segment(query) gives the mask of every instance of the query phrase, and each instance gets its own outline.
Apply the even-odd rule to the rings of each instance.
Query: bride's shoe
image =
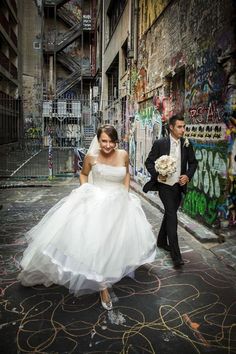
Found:
[[[108,310],[108,311],[112,309],[113,306],[112,303],[110,296],[111,295],[108,295],[108,299],[107,301],[103,301],[102,292],[100,292],[101,303],[104,309]]]

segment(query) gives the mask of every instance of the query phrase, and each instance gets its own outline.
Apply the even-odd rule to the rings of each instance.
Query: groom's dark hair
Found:
[[[184,121],[184,117],[182,115],[178,114],[174,115],[169,118],[169,127],[170,125],[175,126],[175,124],[177,120]]]
[[[98,140],[103,132],[107,134],[113,143],[118,143],[118,135],[117,131],[114,126],[110,125],[109,123],[98,128],[97,132],[97,136]]]

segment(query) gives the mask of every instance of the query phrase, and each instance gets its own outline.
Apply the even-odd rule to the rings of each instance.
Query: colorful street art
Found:
[[[136,74],[131,94],[139,105],[135,113],[131,131],[130,147],[135,178],[142,183],[147,179],[147,173],[144,166],[145,160],[155,137],[155,132],[149,128],[148,117],[152,108],[161,121],[161,136],[168,134],[168,120],[173,114],[180,113],[186,118],[186,137],[192,140],[199,165],[183,203],[183,208],[186,213],[207,225],[225,228],[236,224],[236,144],[235,140],[236,128],[236,50],[232,21],[225,25],[224,31],[215,28],[215,24],[222,18],[226,24],[228,16],[210,11],[211,1],[198,6],[193,2],[182,2],[178,7],[168,1],[159,2],[158,6],[152,1],[148,3],[144,0],[139,2],[140,17],[139,38],[139,57]],[[170,21],[174,12],[182,20],[179,29]],[[195,35],[194,39],[188,31],[190,27]],[[149,108],[144,108],[145,102],[149,102]],[[165,10],[166,16],[158,17]],[[182,44],[178,43],[179,35],[182,39]],[[205,7],[208,11],[201,11]],[[206,35],[209,30],[209,36]]]
[[[222,71],[217,62],[217,53],[216,52],[209,50],[201,52],[194,60],[192,64],[191,61],[186,69],[186,84],[185,88],[186,92],[186,117],[190,124],[207,123],[218,123],[223,122],[223,116],[224,110],[222,98],[222,89],[224,82],[224,76]]]
[[[155,126],[153,117],[158,117],[159,125],[159,133],[163,136],[168,133],[165,128],[170,116],[183,111],[186,118],[186,136],[192,140],[199,164],[183,203],[183,210],[192,217],[209,226],[226,227],[236,224],[236,208],[235,185],[236,173],[235,112],[235,88],[232,84],[232,61],[228,76],[219,64],[219,59],[214,51],[206,50],[201,53],[195,58],[195,62],[185,66],[184,94],[180,88],[175,89],[173,77],[168,79],[169,87],[169,94],[165,95],[165,88],[158,88],[157,93],[153,95],[152,102],[148,100],[140,102],[131,130],[130,149],[134,176],[138,182],[143,183],[147,180],[148,176],[144,166],[145,159],[156,137]],[[145,87],[143,78],[146,71],[142,67],[137,80],[136,91],[136,97],[145,98]],[[226,59],[221,59],[224,65]],[[138,94],[142,91],[142,95]]]
[[[129,150],[131,167],[132,171],[131,172],[139,182],[143,183],[147,178],[147,172],[144,168],[144,160],[150,150],[153,143],[155,139],[159,138],[162,134],[162,121],[161,116],[158,110],[153,105],[151,100],[146,102],[146,107],[143,107],[140,111],[135,113],[134,121],[131,125],[129,143]]]
[[[214,142],[219,141],[225,141],[227,137],[227,130],[225,124],[221,123],[222,124],[187,124],[186,127],[185,136],[196,140],[205,141],[209,141],[209,140]]]
[[[163,122],[168,122],[169,118],[173,115],[178,113],[179,112],[183,111],[183,97],[180,92],[173,92],[168,96],[158,96],[154,95],[153,99],[153,103],[157,110],[161,116]]]
[[[227,157],[225,153],[227,146],[226,142],[222,142],[221,144],[201,142],[194,142],[194,146],[197,160],[198,160],[198,168],[189,187],[189,191],[184,199],[183,210],[192,217],[196,217],[206,224],[211,225],[216,221],[218,214],[218,206],[225,200],[225,196],[227,193],[226,185]]]

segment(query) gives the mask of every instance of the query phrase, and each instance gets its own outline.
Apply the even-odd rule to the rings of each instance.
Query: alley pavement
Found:
[[[182,354],[204,353],[219,354],[236,353],[236,277],[234,256],[236,243],[233,237],[225,238],[225,242],[211,231],[179,212],[179,233],[180,245],[185,265],[179,269],[174,269],[168,252],[159,249],[155,262],[139,268],[132,278],[126,277],[113,286],[111,294],[114,305],[113,311],[104,311],[97,293],[75,298],[66,288],[55,285],[47,288],[40,286],[25,288],[18,283],[17,276],[20,270],[19,263],[22,253],[27,246],[24,233],[37,223],[48,210],[59,200],[79,186],[77,178],[60,179],[52,181],[20,181],[16,182],[2,181],[0,192],[0,247],[1,251],[0,350],[1,354],[45,353],[56,354],[76,353],[80,354],[93,353],[109,354],[116,353],[156,353],[165,354],[178,352]],[[132,192],[139,195],[146,215],[156,236],[159,229],[162,217],[162,206],[156,194],[144,195],[138,185],[132,182]]]
[[[178,220],[180,225],[199,241],[207,248],[217,257],[221,259],[226,265],[236,270],[236,228],[234,227],[215,231],[207,227],[193,219],[184,213],[180,210],[178,213]],[[131,184],[131,188],[142,197],[144,198],[156,208],[163,213],[164,209],[161,201],[158,196],[158,193],[154,192],[144,193],[140,185],[132,181]]]

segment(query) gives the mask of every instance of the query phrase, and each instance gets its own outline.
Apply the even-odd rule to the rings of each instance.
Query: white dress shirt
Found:
[[[181,146],[180,139],[176,140],[175,137],[174,139],[170,133],[170,156],[171,156],[176,159],[176,170],[174,174],[166,179],[166,181],[162,181],[158,179],[160,183],[161,182],[172,186],[176,183],[179,183],[179,179],[181,172]]]

